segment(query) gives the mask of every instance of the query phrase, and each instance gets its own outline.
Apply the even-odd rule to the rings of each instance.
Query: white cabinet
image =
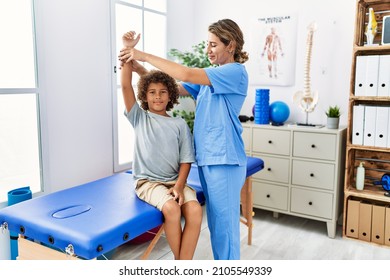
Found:
[[[289,125],[282,126],[258,125],[251,123],[244,123],[243,137],[246,151],[248,155],[261,158],[264,162],[264,169],[252,176],[254,207],[273,211],[275,215],[282,213],[326,222],[329,237],[335,238],[337,221],[342,211],[342,197],[344,177],[345,159],[346,128],[335,129],[304,127]]]

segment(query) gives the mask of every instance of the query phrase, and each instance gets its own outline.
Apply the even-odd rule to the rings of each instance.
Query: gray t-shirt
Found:
[[[179,117],[166,117],[146,111],[139,107],[137,101],[130,111],[124,113],[134,128],[135,136],[135,141],[133,167],[133,174],[135,179],[146,179],[154,181],[170,181],[178,179],[179,168],[181,163],[191,163],[195,161],[194,151],[192,137],[189,127],[183,119]]]

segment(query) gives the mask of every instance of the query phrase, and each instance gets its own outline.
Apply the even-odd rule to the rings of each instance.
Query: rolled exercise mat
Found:
[[[32,198],[32,193],[29,186],[25,187],[24,187],[12,190],[8,192],[8,206],[10,206],[21,202]],[[18,254],[18,245],[17,241],[18,237],[18,233],[12,232],[11,230],[10,235],[11,259],[15,261]]]
[[[254,112],[254,120],[255,124],[269,124],[270,119],[269,118],[269,110],[270,90],[268,89],[256,89],[255,103]]]

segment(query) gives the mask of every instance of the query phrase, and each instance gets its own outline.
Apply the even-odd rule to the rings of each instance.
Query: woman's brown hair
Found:
[[[231,42],[235,43],[235,47],[234,58],[235,62],[244,63],[249,59],[248,53],[242,50],[243,49],[244,41],[243,34],[240,28],[233,20],[229,19],[223,19],[213,23],[209,26],[208,31],[212,33],[218,37],[225,46],[228,46]]]

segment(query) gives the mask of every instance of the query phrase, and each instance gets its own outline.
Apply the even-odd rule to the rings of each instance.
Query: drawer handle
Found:
[[[314,174],[312,173],[310,173],[310,177],[314,177]]]
[[[315,144],[312,144],[311,147],[314,148],[316,147]]]
[[[307,204],[312,205],[313,205],[313,203],[311,201]]]
[[[270,194],[267,194],[266,197],[269,198],[270,198]]]
[[[269,168],[267,168],[268,171],[272,171],[271,170],[270,166]]]
[[[268,143],[271,144],[272,144],[272,140],[268,140]]]

